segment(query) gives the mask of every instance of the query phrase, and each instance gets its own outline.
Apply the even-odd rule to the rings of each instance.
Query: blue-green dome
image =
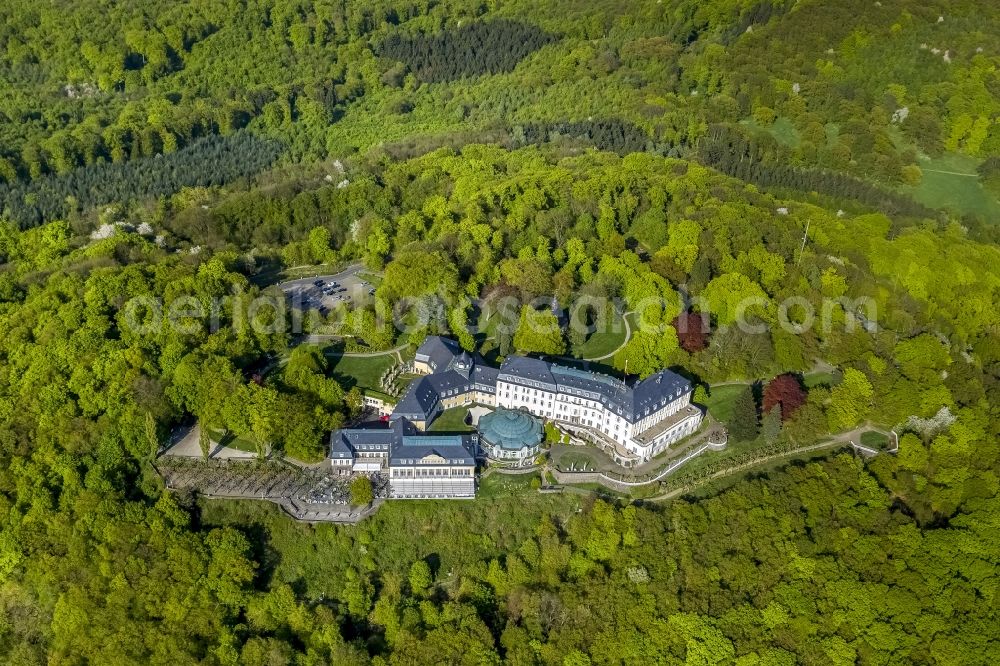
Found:
[[[518,450],[525,447],[535,447],[542,441],[542,426],[540,421],[526,412],[503,409],[499,409],[480,418],[478,426],[481,438],[489,444],[508,450]]]

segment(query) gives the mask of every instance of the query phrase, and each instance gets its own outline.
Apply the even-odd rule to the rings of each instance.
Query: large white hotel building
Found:
[[[554,422],[564,429],[603,448],[622,465],[632,465],[648,460],[697,429],[703,417],[701,410],[691,404],[692,387],[689,381],[674,372],[664,370],[631,385],[609,376],[522,356],[508,356],[499,370],[476,362],[452,340],[435,336],[427,339],[417,352],[414,363],[415,370],[426,375],[414,381],[393,412],[393,418],[406,418],[420,428],[426,427],[442,410],[459,405],[476,403],[500,408],[519,409]]]
[[[430,336],[415,353],[414,370],[423,375],[412,382],[390,416],[389,429],[350,428],[334,431],[330,437],[329,460],[335,470],[388,473],[391,498],[474,498],[476,458],[483,454],[478,433],[443,435],[422,432],[445,409],[462,405],[479,404],[507,410],[521,410],[555,423],[563,429],[602,448],[620,464],[629,466],[644,462],[699,428],[703,412],[691,404],[692,384],[678,374],[665,370],[631,385],[608,376],[521,356],[509,356],[498,369],[476,362],[451,339]]]

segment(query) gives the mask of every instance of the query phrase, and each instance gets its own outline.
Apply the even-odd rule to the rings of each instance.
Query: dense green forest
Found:
[[[174,151],[199,137],[246,127],[290,145],[288,159],[343,157],[400,141],[435,140],[451,132],[513,130],[522,125],[620,119],[636,124],[649,134],[648,143],[692,152],[712,124],[727,124],[795,166],[852,174],[894,188],[921,183],[921,171],[949,153],[984,159],[1000,150],[996,80],[1000,27],[994,11],[975,1],[918,3],[910,0],[889,0],[874,7],[861,0],[756,3],[748,0],[588,3],[508,3],[497,9],[472,3],[209,1],[195,3],[173,0],[146,7],[107,7],[100,3],[74,3],[72,9],[13,3],[2,8],[0,79],[9,92],[0,103],[0,177],[8,181],[67,171],[99,161],[119,161]],[[947,199],[936,205],[972,215],[983,209]]]
[[[61,222],[3,233],[2,343],[3,492],[8,511],[3,536],[5,626],[1,645],[12,663],[35,663],[50,654],[64,660],[241,663],[365,663],[370,657],[396,663],[584,663],[777,661],[990,663],[996,656],[995,617],[1000,366],[995,305],[1000,249],[968,239],[962,229],[871,214],[841,216],[809,204],[781,201],[692,163],[635,153],[623,159],[604,152],[560,158],[532,149],[471,146],[389,166],[340,188],[327,184],[195,198],[174,197],[169,206],[135,210],[169,230],[160,246],[127,229],[93,242]],[[587,292],[631,299],[670,293],[681,283],[712,305],[712,328],[703,348],[668,328],[641,330],[613,361],[640,373],[675,364],[707,382],[806,370],[818,356],[843,369],[839,384],[813,387],[786,415],[778,436],[803,442],[868,420],[902,428],[901,452],[865,466],[849,455],[777,471],[713,497],[642,509],[546,495],[530,500],[528,486],[461,505],[394,504],[356,528],[305,528],[257,507],[201,505],[163,492],[148,463],[170,425],[187,416],[265,441],[300,459],[322,456],[323,433],[357,410],[358,399],[332,380],[322,355],[298,346],[284,369],[259,385],[247,375],[260,358],[288,347],[288,325],[267,334],[235,323],[249,316],[237,298],[226,299],[218,329],[201,319],[183,330],[162,321],[137,335],[129,324],[131,297],[193,295],[197,300],[256,293],[255,272],[268,261],[334,261],[353,257],[386,269],[379,293],[390,300],[427,294]],[[763,320],[789,292],[811,298],[871,295],[879,306],[881,330],[873,336],[861,327],[746,336],[730,325],[732,298],[761,295]],[[395,344],[371,323],[375,313],[361,308],[350,315],[373,348]],[[799,262],[800,231],[808,219],[813,239]],[[457,327],[471,314],[460,306],[440,330]],[[677,311],[665,306],[645,316],[673,322]],[[206,244],[202,252],[175,251],[193,242]],[[758,438],[756,423],[740,438]]]
[[[14,664],[741,664],[994,664],[1000,662],[1000,307],[1000,9],[976,0],[709,0],[538,2],[260,0],[34,3],[0,5],[0,644],[0,662]],[[538,301],[569,307],[580,296],[612,304],[638,322],[627,342],[603,361],[608,371],[643,377],[668,366],[690,377],[702,405],[720,383],[745,382],[726,423],[737,451],[779,443],[803,445],[868,424],[899,432],[899,452],[866,460],[841,451],[760,469],[665,502],[588,491],[539,494],[531,480],[489,476],[474,502],[392,501],[355,527],[298,524],[270,504],[211,500],[166,490],[152,463],[177,426],[199,422],[301,462],[322,461],[327,432],[358,415],[362,399],[317,345],[297,344],[301,332],[346,331],[349,348],[375,351],[419,343],[428,333],[445,333],[493,359],[513,352],[572,353],[588,342],[575,333],[492,330],[489,304],[512,298],[523,322]],[[288,268],[359,263],[380,276],[374,303],[309,317],[259,302],[285,302],[272,284]],[[404,304],[404,324],[429,311],[441,314],[405,331],[379,325],[380,304]]]

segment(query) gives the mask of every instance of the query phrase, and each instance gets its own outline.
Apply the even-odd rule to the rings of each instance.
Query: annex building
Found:
[[[392,420],[388,428],[359,428],[338,430],[331,433],[329,455],[333,468],[363,472],[388,472],[391,498],[473,498],[475,494],[475,473],[478,435],[436,435],[422,432],[405,418]]]

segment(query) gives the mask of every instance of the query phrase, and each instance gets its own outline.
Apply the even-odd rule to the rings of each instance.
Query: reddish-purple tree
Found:
[[[762,408],[764,413],[768,413],[776,405],[780,405],[781,409],[782,421],[786,420],[800,407],[806,402],[807,395],[799,381],[793,374],[782,374],[771,380],[764,389],[762,399]]]
[[[708,345],[709,327],[709,316],[703,313],[683,312],[673,320],[672,325],[676,329],[680,346],[687,352],[692,353],[705,349]]]

